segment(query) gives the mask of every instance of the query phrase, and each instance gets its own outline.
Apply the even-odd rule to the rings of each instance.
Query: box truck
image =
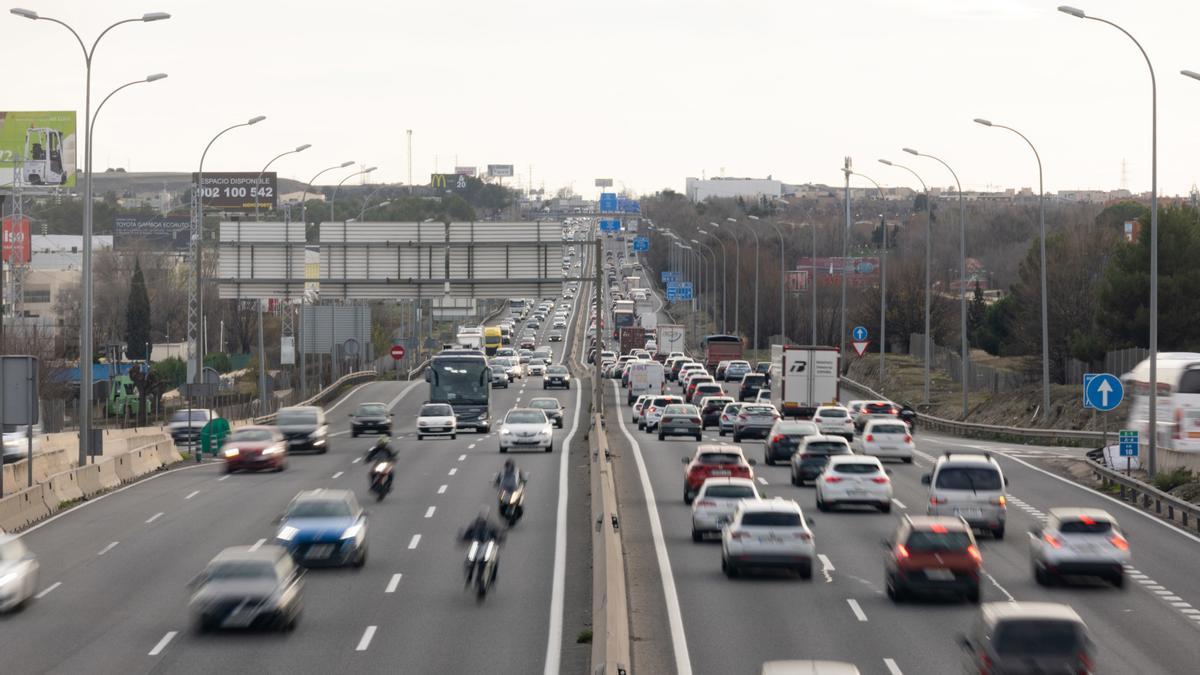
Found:
[[[819,405],[836,405],[840,398],[839,364],[840,356],[837,348],[821,346],[777,346],[772,346],[771,383],[771,401],[783,417],[811,419]]]

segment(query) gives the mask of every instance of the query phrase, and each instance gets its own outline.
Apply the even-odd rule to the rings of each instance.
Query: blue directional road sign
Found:
[[[1137,457],[1139,454],[1139,432],[1136,430],[1119,430],[1119,453],[1121,457]]]
[[[661,278],[663,283],[670,283],[677,282],[679,278],[679,273],[674,271],[661,271]]]
[[[855,326],[852,331],[852,337],[854,341],[866,341],[868,338],[868,332],[866,328],[862,326]]]
[[[1103,373],[1085,375],[1084,399],[1086,407],[1091,407],[1101,411],[1109,411],[1120,405],[1124,394],[1122,382],[1114,375]]]
[[[599,207],[601,212],[617,212],[619,209],[618,198],[616,193],[602,193],[600,196]]]
[[[601,231],[606,232],[620,232],[620,221],[615,219],[601,219],[599,222]]]
[[[672,282],[668,283],[666,291],[667,299],[669,302],[673,302],[677,300],[678,292],[678,283]]]
[[[679,289],[678,298],[681,300],[689,300],[693,299],[693,287],[691,282],[683,282],[678,284]]]
[[[632,251],[637,252],[641,252],[648,251],[649,247],[649,239],[646,237],[637,237],[633,239]]]

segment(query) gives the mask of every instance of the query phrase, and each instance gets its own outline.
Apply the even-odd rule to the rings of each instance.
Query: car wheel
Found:
[[[1050,576],[1043,567],[1034,562],[1032,565],[1035,581],[1039,586],[1051,586],[1052,580]]]
[[[353,430],[352,428],[352,438],[356,438],[359,436],[359,432],[357,430]]]
[[[773,466],[775,463],[769,450],[770,449],[764,449],[764,463],[769,466]]]
[[[642,431],[646,429],[645,425],[639,421],[638,426],[639,431]]]
[[[1005,527],[1006,526],[1002,525],[997,528],[992,528],[991,532],[995,540],[1003,540],[1005,535]]]
[[[907,599],[908,594],[904,587],[897,583],[895,579],[889,578],[886,584],[888,597],[898,604],[903,602]]]
[[[693,542],[701,542],[703,538],[703,534],[699,531],[693,528],[692,531],[692,538]]]
[[[660,433],[658,435],[658,440],[661,441],[665,440],[664,434]]]
[[[797,570],[801,579],[806,580],[811,580],[812,576],[812,565],[811,561],[809,561],[800,565]]]
[[[235,471],[234,470],[232,466],[228,464],[226,464],[223,468],[223,473],[226,474],[231,474]]]
[[[972,604],[979,604],[981,601],[981,592],[980,587],[976,586],[967,591],[965,597],[968,602]]]
[[[824,501],[821,496],[821,495],[818,489],[816,496],[816,505],[819,511],[824,512],[828,512],[832,506]]]
[[[702,439],[702,435],[701,433],[697,433],[694,437],[697,442],[700,442]]]
[[[424,440],[424,435],[418,433],[415,438],[419,441]]]
[[[686,487],[684,490],[684,503],[690,505],[694,501],[694,496]]]
[[[886,514],[891,512],[891,502],[884,502],[879,505],[879,509],[881,512]]]
[[[451,441],[452,440],[456,440],[456,433],[452,433],[450,436]]]
[[[727,561],[727,560],[723,555],[722,560],[722,570],[728,578],[734,578],[738,576],[738,571],[736,567]]]
[[[299,622],[300,616],[300,612],[298,612],[291,617],[289,621],[285,625],[284,630],[288,632],[294,631],[297,626]]]
[[[791,473],[791,481],[792,485],[796,486],[800,486],[801,484],[794,470]]]
[[[499,447],[499,452],[502,453],[507,453],[508,451],[508,449],[506,447],[502,446]]]
[[[318,454],[325,454],[329,451],[327,446],[322,446],[320,450],[319,449]]]
[[[359,568],[363,568],[367,559],[367,547],[364,545],[361,549],[359,555],[354,563],[354,567]]]
[[[1112,577],[1111,581],[1116,588],[1121,589],[1125,589],[1125,575],[1122,573],[1118,573]]]
[[[719,431],[719,435],[720,437],[724,437],[726,436],[726,432],[724,429],[720,429]]]
[[[564,421],[559,421],[557,422],[556,427],[560,429],[564,429]]]
[[[740,442],[742,440],[742,436],[735,430],[733,434],[733,440],[736,444],[736,442]]]
[[[550,444],[545,447],[545,453],[549,453],[553,452],[553,443]]]

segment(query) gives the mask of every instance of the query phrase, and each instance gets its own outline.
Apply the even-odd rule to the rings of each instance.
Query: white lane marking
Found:
[[[352,389],[330,407],[325,410],[326,414],[330,413],[343,403],[351,398],[353,394],[357,392],[360,389],[372,383],[368,382],[369,383],[364,383],[357,386]],[[410,389],[418,383],[416,382],[409,385]]]
[[[824,570],[831,571],[835,571],[836,569],[827,555],[823,554],[818,554],[818,558],[821,563]]]
[[[249,548],[250,551],[254,551],[258,550],[261,546],[265,544],[266,540],[265,538],[260,538],[252,545]]]
[[[617,420],[622,431],[630,443],[638,469],[643,491],[646,501],[655,507],[648,509],[648,513],[667,610],[676,668],[678,675],[691,675],[692,671],[677,593],[669,556],[666,546],[654,491],[650,481],[649,474],[638,442],[629,431],[625,423],[623,415],[618,415]],[[613,389],[616,393],[618,384],[614,382]]]
[[[387,409],[392,410],[409,391],[411,391],[419,382],[412,382],[391,401],[387,405]]]
[[[162,512],[158,512],[146,520],[145,523],[148,524],[152,523],[165,514]]]
[[[352,464],[356,464],[362,461],[363,458],[361,457],[356,457],[356,458],[352,460]]]
[[[476,447],[476,443],[472,443],[468,445],[468,449],[473,449]]]
[[[344,473],[343,471],[339,471],[332,475],[331,479],[336,479],[342,476]]]
[[[199,490],[192,492],[185,497],[185,500],[189,500],[199,494]]]
[[[38,593],[34,597],[39,600],[43,598],[56,589],[60,586],[62,582],[56,582],[49,586]]]
[[[448,473],[449,476],[454,476],[457,472],[457,468],[451,468]]]
[[[859,622],[867,622],[868,618],[855,598],[846,600],[855,616]]]
[[[177,634],[177,631],[168,631],[152,649],[148,654],[150,656],[156,656],[161,653]]]
[[[757,477],[758,482],[763,485],[767,485],[769,483],[763,477],[759,476],[760,477]]]
[[[408,545],[408,549],[412,550],[417,548],[421,539],[421,535],[417,534],[413,536]]]
[[[891,675],[903,675],[901,670],[896,663],[894,659],[890,658],[884,658],[883,661],[888,670]]]
[[[438,488],[437,493],[438,494],[443,494],[447,491],[448,485],[443,484]]]
[[[519,403],[521,399],[521,398],[519,395],[517,398],[516,396],[515,402]]]
[[[436,506],[430,506],[425,513],[424,517],[427,519],[433,516],[436,509]]]
[[[983,573],[994,586],[1002,592],[1010,603],[1016,603],[1015,599],[992,575],[985,571]]]
[[[402,574],[398,573],[393,574],[390,580],[385,589],[385,593],[393,593],[395,592],[402,577]]]
[[[892,497],[891,501],[896,507],[906,511],[907,506],[902,502],[897,499],[893,498]]]
[[[231,475],[227,474],[217,479],[217,482],[222,482],[228,479]]]
[[[99,551],[97,555],[102,556],[115,548],[120,542],[114,541],[109,544]]]
[[[378,626],[371,625],[366,628],[356,648],[356,651],[366,651],[369,647]]]
[[[463,461],[466,459],[467,455],[466,454],[462,454],[458,457],[458,461]]]

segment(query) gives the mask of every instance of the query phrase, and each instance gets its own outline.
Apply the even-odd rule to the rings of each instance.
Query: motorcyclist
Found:
[[[376,463],[386,461],[393,462],[397,459],[397,454],[392,448],[390,444],[390,438],[386,436],[380,436],[373,447],[367,452],[365,463],[373,469]],[[394,477],[394,472],[388,474],[386,478],[386,488],[390,491]]]
[[[496,475],[494,482],[495,486],[504,491],[513,491],[519,488],[526,480],[526,475],[519,471],[516,467],[513,459],[506,459],[502,472]]]
[[[481,507],[477,515],[464,530],[461,537],[461,541],[469,543],[478,542],[482,547],[489,541],[499,542],[502,537],[502,529],[490,520],[490,508],[486,507]],[[468,564],[466,575],[466,582],[470,583],[475,565]],[[498,566],[498,557],[493,565],[492,582],[496,577]]]

